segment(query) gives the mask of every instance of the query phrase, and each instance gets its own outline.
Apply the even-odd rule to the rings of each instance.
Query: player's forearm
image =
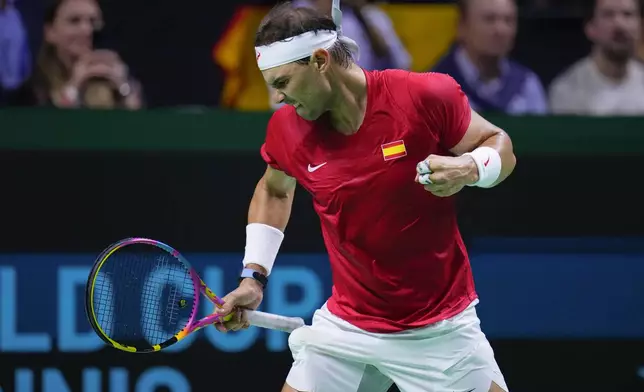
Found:
[[[276,228],[283,232],[287,225],[290,217],[294,193],[294,189],[286,191],[282,191],[273,189],[267,185],[266,181],[263,177],[256,186],[250,205],[248,216],[248,223],[262,223]]]
[[[265,177],[257,183],[250,205],[248,215],[247,238],[246,252],[244,260],[245,267],[253,269],[266,275],[270,274],[275,257],[280,246],[286,226],[290,217],[294,192],[294,187],[280,190],[270,186]]]

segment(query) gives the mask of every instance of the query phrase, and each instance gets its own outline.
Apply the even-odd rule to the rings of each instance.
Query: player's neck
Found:
[[[367,86],[366,77],[362,69],[354,63],[348,68],[338,68],[332,78],[332,88],[335,93],[331,100],[329,111],[331,124],[335,130],[342,134],[349,135],[356,133],[360,127],[365,117],[367,104]]]

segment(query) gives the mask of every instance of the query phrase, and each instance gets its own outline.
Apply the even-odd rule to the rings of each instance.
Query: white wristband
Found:
[[[494,148],[484,146],[476,148],[473,152],[463,154],[472,157],[477,165],[479,178],[478,181],[470,186],[475,186],[483,188],[490,188],[498,179],[501,173],[502,163],[499,153]]]
[[[249,264],[257,264],[265,268],[267,272],[267,276],[270,274],[278,252],[284,237],[284,233],[280,230],[274,227],[260,223],[249,223],[246,228],[246,240],[245,253],[243,261],[244,268]]]

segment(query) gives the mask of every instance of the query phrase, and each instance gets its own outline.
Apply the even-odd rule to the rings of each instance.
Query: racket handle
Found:
[[[304,319],[297,317],[289,317],[258,311],[246,310],[246,315],[250,324],[258,327],[276,330],[278,330],[289,333],[296,329],[305,325]]]

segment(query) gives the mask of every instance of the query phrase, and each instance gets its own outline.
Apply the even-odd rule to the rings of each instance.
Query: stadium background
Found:
[[[258,22],[274,2],[273,0],[240,0],[221,2],[196,0],[185,6],[169,0],[160,0],[153,3],[144,0],[110,1],[101,2],[105,23],[101,46],[117,51],[145,87],[147,104],[152,107],[165,106],[204,105],[221,106],[246,110],[268,110],[268,99],[266,91],[254,62],[246,60],[254,58],[253,35]],[[583,13],[575,9],[544,13],[522,7],[513,58],[535,70],[546,86],[561,69],[586,54],[590,46],[582,31]],[[392,20],[397,32],[413,59],[412,68],[418,71],[428,70],[448,48],[455,33],[457,12],[452,0],[393,0],[381,6]],[[23,10],[23,16],[30,31],[41,32],[43,2],[39,0],[17,0],[17,6]],[[30,45],[34,54],[42,41],[41,34],[31,34]],[[580,0],[569,0],[563,5],[580,3]],[[517,3],[524,3],[531,0],[522,0]]]
[[[0,244],[0,386],[3,392],[60,391],[146,391],[279,390],[291,362],[284,334],[255,330],[223,335],[208,329],[173,352],[138,357],[103,348],[84,320],[82,304],[84,278],[97,252],[112,241],[129,236],[145,236],[168,242],[186,254],[217,293],[234,288],[244,243],[244,228],[248,202],[263,165],[258,152],[268,115],[251,67],[231,76],[232,65],[248,53],[249,32],[266,5],[200,2],[104,2],[108,43],[118,50],[142,81],[152,110],[132,113],[14,109],[0,110],[0,161],[3,235]],[[644,119],[544,118],[491,116],[492,120],[508,130],[515,142],[519,164],[513,176],[500,188],[483,191],[468,189],[459,199],[463,231],[470,248],[477,287],[481,297],[480,316],[512,391],[644,391],[644,207],[644,190],[638,184],[644,164]],[[299,190],[285,243],[263,305],[264,309],[308,318],[330,292],[330,278],[318,225],[307,194]],[[555,17],[523,15],[515,56],[548,77],[587,51],[578,14]],[[451,40],[454,10],[443,4],[391,4],[389,11],[419,70],[431,64]],[[427,24],[432,40],[403,31],[421,11],[435,20]],[[25,0],[27,23],[40,23],[36,0]],[[569,50],[551,53],[554,38],[570,42]]]

